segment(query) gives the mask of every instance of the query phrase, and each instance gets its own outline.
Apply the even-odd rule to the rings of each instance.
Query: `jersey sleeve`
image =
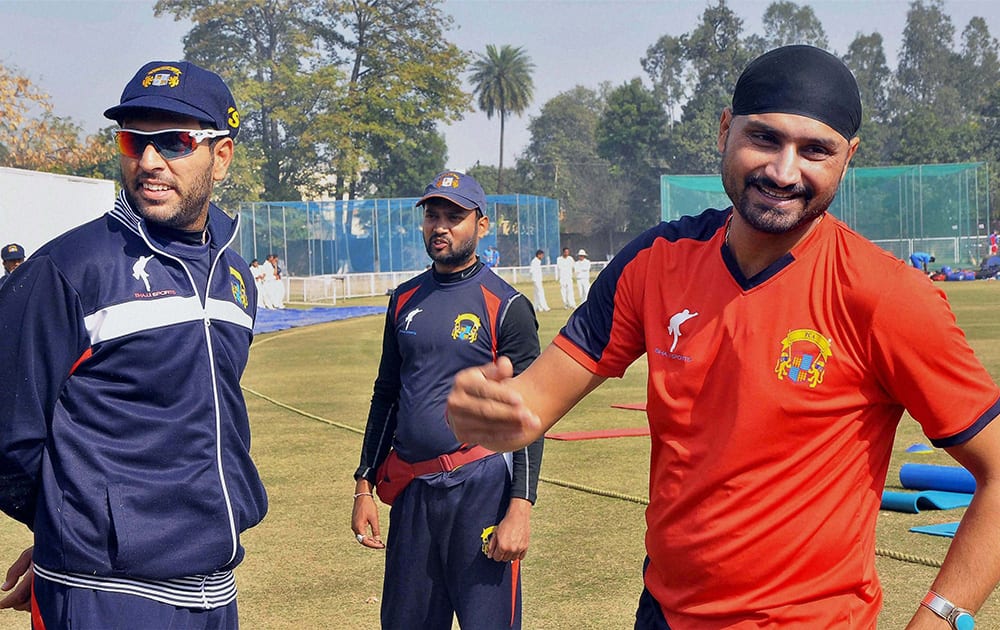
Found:
[[[382,351],[378,373],[374,385],[363,442],[359,466],[354,475],[355,479],[363,477],[374,484],[377,469],[389,454],[396,428],[396,416],[401,385],[400,371],[402,360],[396,340],[394,315],[396,300],[394,295],[387,310],[383,338]]]
[[[515,375],[524,371],[539,355],[540,348],[537,330],[538,326],[534,311],[529,302],[523,295],[517,294],[509,303],[502,319],[497,351],[499,356],[507,356],[512,361]],[[512,453],[512,473],[511,498],[523,498],[534,504],[537,496],[537,488],[544,445],[544,436],[531,444]]]
[[[575,310],[553,342],[593,374],[605,377],[622,377],[627,369],[644,351],[643,315],[641,297],[648,270],[651,248],[656,235],[651,229],[634,240],[619,252],[599,274],[592,285],[584,303]]]
[[[6,373],[0,381],[0,510],[32,528],[40,481],[42,456],[50,425],[62,390],[75,367],[90,355],[90,340],[85,328],[81,302],[77,294],[47,256],[26,260],[0,289],[0,364],[5,366]]]
[[[936,447],[946,447],[964,443],[984,428],[1000,411],[1000,391],[969,345],[943,293],[921,274],[902,268],[903,275],[882,298],[874,314],[871,341],[873,358],[883,379],[883,386],[922,426],[924,432]]]
[[[537,330],[538,326],[533,308],[528,299],[522,294],[516,294],[509,302],[502,315],[497,348],[497,355],[507,357],[511,360],[515,376],[525,370],[537,357],[540,353],[540,348]]]

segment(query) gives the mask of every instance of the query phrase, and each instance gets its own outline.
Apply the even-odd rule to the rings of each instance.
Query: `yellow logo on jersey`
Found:
[[[481,536],[482,541],[482,545],[481,549],[483,554],[488,556],[489,550],[489,543],[492,536],[496,528],[496,524],[483,529]]]
[[[455,320],[451,338],[458,340],[459,339],[467,341],[474,344],[478,337],[478,333],[481,326],[481,321],[475,314],[467,313],[462,313]]]
[[[232,291],[233,296],[237,303],[241,304],[244,308],[247,308],[249,303],[246,291],[246,287],[243,279],[240,273],[230,265],[229,269]]]
[[[808,329],[791,330],[782,341],[781,353],[775,371],[779,380],[787,379],[794,383],[807,383],[810,388],[814,388],[821,383],[824,377],[826,365],[832,353],[830,340],[814,330]]]

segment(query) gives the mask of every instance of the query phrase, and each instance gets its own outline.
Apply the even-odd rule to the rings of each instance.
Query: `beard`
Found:
[[[722,176],[724,188],[733,204],[734,209],[751,227],[760,232],[771,234],[783,234],[794,230],[812,221],[826,212],[838,191],[835,185],[830,192],[818,195],[813,187],[801,183],[784,187],[778,185],[767,177],[760,174],[748,174],[741,181],[727,155],[723,155]],[[757,189],[766,196],[768,192],[777,193],[779,197],[800,202],[802,207],[796,211],[777,203],[770,205],[761,200],[752,201],[747,191]]]
[[[434,251],[431,245],[431,241],[436,237],[432,234],[431,238],[425,239],[425,248],[430,258],[444,267],[457,267],[466,263],[473,258],[478,244],[476,238],[471,238],[467,240],[456,243],[449,241],[451,246],[448,250],[439,252]]]
[[[213,178],[211,164],[190,182],[190,188],[183,189],[179,187],[175,188],[179,199],[175,202],[164,202],[160,203],[143,198],[139,193],[142,186],[142,178],[137,177],[131,182],[127,181],[123,172],[121,179],[122,188],[131,208],[146,221],[160,226],[176,229],[190,229],[199,223],[207,208],[213,187]],[[171,185],[177,186],[176,181],[170,181]]]

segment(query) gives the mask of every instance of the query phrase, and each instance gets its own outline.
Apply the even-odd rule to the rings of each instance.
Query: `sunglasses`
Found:
[[[157,152],[166,160],[172,160],[184,157],[193,153],[201,142],[205,140],[229,135],[229,130],[199,129],[171,129],[155,131],[142,131],[130,129],[120,129],[115,131],[117,145],[121,153],[127,157],[139,160],[148,144],[152,144]]]

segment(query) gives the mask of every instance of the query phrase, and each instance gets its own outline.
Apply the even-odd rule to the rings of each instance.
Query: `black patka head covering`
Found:
[[[859,90],[854,76],[844,63],[834,55],[815,47],[804,45],[791,45],[772,50],[760,56],[747,66],[738,80],[733,94],[732,111],[734,115],[769,113],[787,113],[805,116],[825,123],[849,140],[855,137],[860,126],[862,110]]]

